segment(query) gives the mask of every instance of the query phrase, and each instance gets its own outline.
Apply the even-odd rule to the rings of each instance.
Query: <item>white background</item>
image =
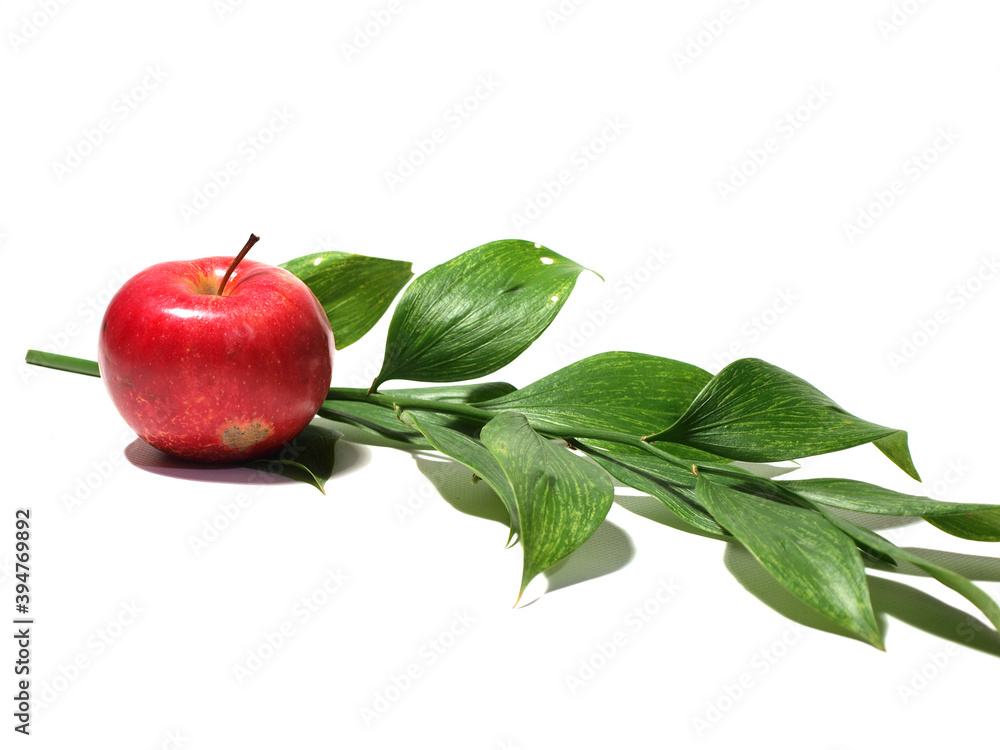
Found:
[[[250,471],[163,469],[135,443],[97,380],[20,365],[27,347],[94,358],[100,312],[122,279],[155,262],[237,252],[250,232],[262,235],[252,257],[272,264],[327,247],[412,261],[417,273],[489,240],[515,236],[538,241],[604,275],[583,275],[562,314],[528,353],[496,376],[520,385],[600,350],[627,349],[683,359],[716,371],[735,353],[764,358],[804,377],[861,417],[909,430],[923,490],[869,446],[805,461],[800,476],[848,476],[952,500],[995,500],[997,319],[1000,303],[995,275],[1000,119],[996,33],[1000,8],[992,2],[585,2],[232,2],[135,3],[10,0],[1,13],[0,251],[4,260],[5,509],[0,524],[0,613],[13,619],[13,508],[27,505],[33,512],[33,737],[12,739],[12,701],[3,710],[3,747],[357,747],[390,748],[725,747],[764,740],[773,747],[971,744],[994,726],[999,639],[969,628],[966,602],[923,578],[872,572],[873,598],[886,632],[886,654],[831,633],[777,590],[744,551],[673,529],[653,503],[622,498],[592,541],[535,587],[531,603],[514,610],[521,551],[507,549],[495,501],[458,466],[381,447],[342,443],[326,496],[303,484],[265,485]],[[1000,594],[996,547],[961,542],[923,525],[892,529],[896,543],[949,550],[947,562]],[[381,357],[387,319],[335,362],[335,385],[367,385]],[[14,650],[4,637],[1,694],[12,695]],[[331,571],[347,579],[333,595],[321,593]],[[214,525],[225,529],[203,550],[192,545]],[[241,681],[251,651],[270,656]],[[287,637],[270,653],[267,638],[286,624]],[[438,142],[425,158],[417,149],[438,128]],[[323,601],[305,619],[302,598]]]

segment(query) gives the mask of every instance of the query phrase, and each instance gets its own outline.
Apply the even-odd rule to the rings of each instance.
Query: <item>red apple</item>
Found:
[[[100,372],[116,408],[131,428],[147,443],[176,457],[203,462],[233,462],[262,457],[278,451],[310,422],[323,402],[330,385],[334,342],[329,322],[320,303],[304,283],[285,269],[241,259],[258,238],[254,234],[238,257],[216,257],[156,264],[129,279],[110,301],[101,326],[98,354]]]

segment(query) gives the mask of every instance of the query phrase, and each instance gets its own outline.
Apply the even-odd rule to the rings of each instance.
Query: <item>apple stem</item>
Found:
[[[261,238],[255,234],[251,234],[247,242],[240,252],[234,259],[223,278],[216,295],[221,296],[227,283],[235,269],[244,258],[255,243]]]

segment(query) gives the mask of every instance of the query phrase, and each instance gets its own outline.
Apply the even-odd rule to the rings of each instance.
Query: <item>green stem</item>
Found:
[[[397,408],[451,414],[482,423],[487,422],[500,413],[470,405],[408,396],[396,396],[383,393],[375,393],[369,394],[367,390],[358,388],[331,388],[328,393],[328,400],[365,402],[392,409]],[[564,439],[586,439],[603,440],[636,447],[649,446],[638,437],[620,432],[597,429],[576,428],[568,429],[556,427],[541,420],[533,419],[532,415],[525,415],[532,427],[544,435]],[[690,469],[690,464],[681,461],[680,464],[686,469]]]
[[[35,350],[27,350],[25,361],[29,364],[80,374],[96,377],[100,377],[98,362]]]
[[[411,397],[400,397],[377,393],[369,394],[366,389],[352,388],[330,388],[326,399],[331,400],[364,402],[392,409],[396,408],[429,411],[451,414],[468,418],[478,422],[485,422],[497,415],[493,412],[464,404]]]
[[[369,393],[364,388],[329,388],[327,399],[333,401],[349,401],[369,403],[389,409],[409,409],[456,415],[480,423],[486,423],[498,413],[470,405],[408,396],[394,396],[381,393]],[[533,428],[548,436],[569,440],[576,439],[604,440],[645,450],[685,470],[692,470],[693,464],[678,458],[637,436],[608,430],[577,428],[569,429],[559,428],[526,415]],[[100,378],[97,362],[29,349],[26,356],[27,363]],[[714,468],[698,466],[699,470],[725,474],[737,479],[749,476]]]

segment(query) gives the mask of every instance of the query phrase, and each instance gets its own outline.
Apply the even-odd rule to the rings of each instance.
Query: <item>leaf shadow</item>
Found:
[[[760,564],[746,548],[736,542],[727,542],[723,558],[725,566],[737,581],[746,590],[764,604],[787,618],[804,626],[863,642],[857,636],[807,605],[786,589]],[[880,619],[880,630],[885,631],[884,622]]]
[[[471,516],[497,522],[509,528],[510,522],[508,512],[500,499],[485,482],[472,482],[473,472],[461,463],[435,453],[424,451],[414,451],[413,455],[417,468],[431,483],[446,502],[461,513]]]
[[[940,567],[948,569],[973,581],[984,581],[995,582],[1000,581],[1000,558],[977,555],[972,555],[947,551],[906,546],[906,550]],[[901,560],[898,568],[891,569],[896,572],[925,577],[930,577],[927,572]]]
[[[903,622],[929,634],[990,655],[1000,657],[1000,635],[993,628],[966,611],[950,605],[925,592],[901,582],[868,574],[873,609],[883,635],[888,631],[890,618]],[[858,640],[853,635],[811,608],[785,589],[742,545],[734,542],[727,544],[724,561],[727,568],[733,576],[749,593],[778,613],[802,625]]]
[[[346,441],[354,444],[372,447],[386,447],[404,451],[425,451],[429,449],[429,445],[406,442],[402,440],[396,440],[352,424],[324,417],[323,422],[334,427],[343,434],[342,441]]]
[[[634,559],[636,550],[632,539],[622,528],[606,519],[588,540],[576,550],[543,573],[547,583],[545,593],[552,592],[615,572],[625,567]],[[501,500],[484,481],[472,483],[473,472],[463,464],[436,453],[415,451],[413,455],[418,469],[431,483],[446,502],[461,513],[499,523],[507,529],[510,525],[509,515]]]
[[[632,539],[624,529],[606,519],[588,540],[576,550],[544,572],[547,582],[546,594],[548,593],[621,570],[630,564],[635,558],[636,549]]]
[[[683,532],[718,540],[728,540],[729,538],[707,532],[690,525],[674,513],[658,500],[647,495],[615,495],[615,503],[635,514],[650,520],[670,527]]]
[[[923,523],[921,517],[907,516],[898,516],[871,514],[837,508],[826,507],[828,511],[841,517],[855,524],[876,532],[882,530],[903,528]]]
[[[940,638],[1000,658],[1000,635],[993,628],[967,612],[941,601],[933,596],[902,582],[869,575],[868,579],[874,609],[880,621],[889,616]]]

